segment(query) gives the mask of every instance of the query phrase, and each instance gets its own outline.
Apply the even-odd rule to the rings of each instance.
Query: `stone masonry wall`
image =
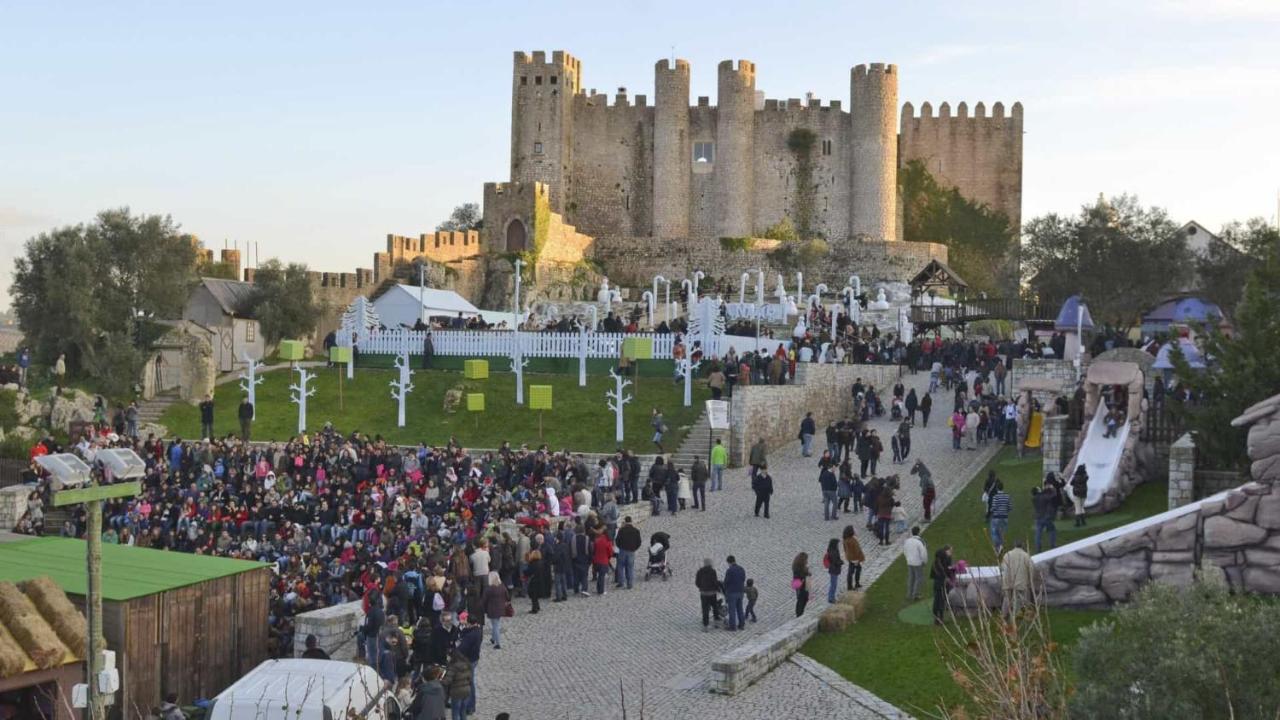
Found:
[[[838,365],[809,363],[801,366],[795,384],[779,385],[756,385],[735,388],[730,410],[731,438],[729,444],[730,464],[736,466],[745,464],[751,446],[758,438],[764,438],[768,447],[772,449],[796,440],[800,423],[806,412],[813,412],[820,434],[828,421],[848,416],[852,411],[851,387],[858,377],[882,392],[888,391],[899,376],[899,367],[884,365]]]
[[[1013,368],[1010,377],[1010,394],[1017,396],[1019,383],[1025,378],[1044,378],[1058,382],[1062,388],[1061,393],[1069,395],[1074,392],[1076,377],[1075,367],[1070,361],[1055,359],[1028,359],[1018,358],[1013,360]],[[1036,392],[1035,397],[1043,404],[1054,399],[1046,393]]]
[[[14,485],[0,489],[0,531],[6,531],[12,529],[28,508],[28,498],[32,491],[31,487],[24,485]]]
[[[1171,445],[1169,455],[1168,488],[1168,506],[1171,510],[1191,503],[1195,498],[1195,445],[1191,433],[1186,433]]]
[[[1128,600],[1141,587],[1151,581],[1186,588],[1197,576],[1225,582],[1232,590],[1280,595],[1280,489],[1268,483],[1249,483],[1236,489],[1034,556],[1047,605],[1055,607],[1100,608]],[[962,609],[983,601],[997,607],[1000,602],[999,573],[997,568],[977,568],[962,579],[950,596],[953,607]]]
[[[1045,416],[1042,434],[1042,465],[1044,473],[1053,472],[1060,472],[1075,452],[1075,433],[1069,430],[1068,416],[1064,415]]]
[[[316,635],[318,647],[328,653],[331,659],[349,661],[355,659],[359,653],[358,643],[355,638],[355,633],[364,621],[364,614],[361,601],[359,600],[301,614],[296,617],[295,624],[294,657],[300,657],[305,649],[305,640],[308,635]]]

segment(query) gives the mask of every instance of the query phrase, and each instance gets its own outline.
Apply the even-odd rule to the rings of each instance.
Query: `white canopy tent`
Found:
[[[389,329],[405,326],[411,327],[421,318],[456,318],[460,312],[465,318],[479,315],[481,311],[456,292],[431,288],[421,288],[405,285],[396,285],[373,301],[373,306],[383,325]]]

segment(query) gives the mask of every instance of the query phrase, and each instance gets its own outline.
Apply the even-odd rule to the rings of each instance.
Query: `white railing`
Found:
[[[438,330],[432,332],[433,349],[436,355],[465,357],[510,356],[515,333],[509,331],[459,330]],[[426,331],[396,330],[363,332],[357,343],[359,353],[395,355],[406,347],[411,355],[422,355]],[[627,337],[653,337],[653,358],[658,359],[671,359],[674,334],[657,334],[587,333],[587,357],[617,359],[621,353],[623,340]],[[525,357],[578,358],[580,338],[578,333],[521,332],[522,352]],[[350,345],[349,338],[339,344]]]

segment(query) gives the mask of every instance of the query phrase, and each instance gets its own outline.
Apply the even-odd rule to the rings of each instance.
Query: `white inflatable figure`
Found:
[[[784,309],[787,316],[790,316],[799,314],[799,309],[794,299],[789,297],[785,301]]]
[[[807,329],[805,318],[802,314],[798,320],[793,330],[792,335],[795,339],[802,339],[807,331]]]
[[[872,308],[876,310],[888,310],[890,306],[886,296],[885,288],[880,288],[878,291],[876,300],[872,303]]]
[[[609,279],[606,277],[602,279],[600,289],[597,294],[597,302],[603,303],[607,306],[610,302],[612,295],[609,284]]]
[[[899,309],[899,321],[901,341],[908,344],[912,342],[914,335],[914,328],[910,316],[909,309],[904,307]]]
[[[784,303],[789,298],[785,289],[784,277],[781,273],[777,274],[776,286],[774,294],[779,303]]]

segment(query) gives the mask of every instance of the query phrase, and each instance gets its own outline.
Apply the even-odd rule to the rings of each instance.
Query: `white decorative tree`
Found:
[[[703,298],[698,303],[689,317],[688,337],[691,350],[694,342],[698,343],[703,352],[704,356],[720,355],[720,339],[725,331],[725,321],[720,312],[720,303],[717,299]]]
[[[618,444],[624,441],[624,406],[632,401],[633,396],[624,394],[625,388],[632,382],[611,368],[609,373],[615,382],[615,390],[606,392],[608,408],[615,412],[615,440]]]
[[[512,356],[510,360],[511,364],[511,371],[515,374],[516,392],[516,402],[519,406],[524,404],[523,379],[523,373],[524,369],[528,364],[528,360],[523,357],[522,344],[522,332],[518,331],[514,333]]]
[[[246,364],[246,370],[240,374],[240,389],[246,394],[248,402],[253,406],[254,416],[256,420],[256,386],[264,382],[264,378],[258,377],[257,372],[262,363],[258,360],[251,359],[246,352],[241,356]]]
[[[298,383],[290,386],[292,401],[298,405],[298,434],[305,432],[306,426],[306,418],[307,398],[315,394],[317,390],[309,387],[309,383],[316,376],[305,368],[301,367],[294,367],[299,376]]]
[[[390,381],[391,395],[398,403],[397,427],[404,427],[406,422],[406,404],[407,394],[413,390],[411,378],[414,373],[411,368],[410,357],[406,347],[397,355],[394,364],[399,373],[398,379]]]
[[[587,363],[587,330],[586,326],[580,324],[578,329],[579,333],[579,387],[586,387],[586,379],[587,375],[586,371]]]
[[[702,362],[692,363],[689,357],[680,359],[677,370],[683,381],[684,385],[683,403],[684,407],[691,407],[692,403],[692,377],[700,366]]]
[[[381,321],[373,304],[364,296],[357,296],[344,313],[341,319],[338,344],[345,346],[351,346],[353,336],[361,338],[367,338],[370,332],[380,326]],[[354,363],[355,353],[354,348],[347,362],[347,378],[352,379],[354,375]]]

